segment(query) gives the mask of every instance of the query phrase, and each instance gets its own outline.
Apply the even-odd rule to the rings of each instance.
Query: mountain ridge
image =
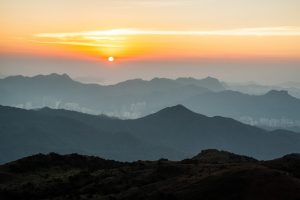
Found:
[[[109,159],[130,160],[143,159],[157,159],[160,157],[165,157],[177,160],[191,155],[202,149],[212,148],[216,148],[246,155],[257,158],[272,158],[281,155],[294,152],[300,152],[300,135],[293,132],[282,130],[270,132],[259,128],[243,124],[233,119],[221,117],[208,117],[191,111],[181,105],[178,105],[173,107],[167,108],[154,114],[134,120],[126,120],[86,114],[72,111],[48,109],[32,110],[27,110],[0,106],[0,145],[2,149],[0,155],[0,159],[2,162],[39,152],[44,153],[54,151],[61,153],[75,152],[80,153],[88,153],[92,155],[101,155],[105,156]],[[68,140],[72,137],[72,143]],[[10,149],[14,149],[13,153]]]
[[[271,90],[261,95],[250,95],[235,91],[227,90],[223,87],[221,82],[215,78],[209,77],[202,79],[197,79],[189,77],[185,78],[170,79],[164,78],[154,78],[151,80],[134,79],[107,86],[94,84],[85,84],[72,80],[68,75],[50,74],[24,78],[31,81],[4,81],[10,78],[4,79],[0,79],[0,98],[0,104],[30,109],[38,108],[47,106],[53,108],[60,108],[93,114],[104,114],[115,117],[132,119],[142,117],[158,111],[166,107],[181,104],[194,111],[205,115],[212,116],[219,115],[236,119],[244,123],[252,124],[269,129],[283,128],[293,130],[298,130],[300,126],[300,99],[293,97],[284,91]],[[218,85],[219,89],[215,90],[215,85]]]
[[[299,157],[286,156],[272,160],[258,161],[245,156],[215,149],[208,149],[197,155],[197,159],[186,159],[179,161],[172,161],[165,159],[161,159],[153,161],[120,162],[92,156],[86,156],[75,154],[61,155],[53,153],[47,154],[39,154],[17,160],[0,166],[0,198],[4,200],[13,199],[106,199],[124,200],[141,199],[153,200],[160,199],[182,199],[186,200],[201,199],[223,199],[227,200],[238,199],[254,199],[261,200],[266,199],[283,200],[300,198],[300,178],[299,173],[300,161]],[[288,164],[286,157],[289,157]]]

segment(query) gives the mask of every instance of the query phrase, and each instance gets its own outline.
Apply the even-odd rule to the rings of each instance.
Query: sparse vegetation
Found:
[[[109,200],[128,199],[163,199],[168,200],[187,199],[276,199],[300,199],[300,193],[300,155],[292,154],[279,159],[268,161],[258,161],[250,157],[236,155],[228,152],[215,150],[206,150],[192,158],[177,162],[164,159],[153,161],[120,162],[93,157],[74,154],[62,156],[52,153],[47,155],[39,154],[25,158],[0,166],[0,198],[4,200],[9,199],[43,199],[47,200],[70,199],[105,199]]]

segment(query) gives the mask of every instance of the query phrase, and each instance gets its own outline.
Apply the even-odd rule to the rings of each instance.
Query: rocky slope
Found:
[[[65,155],[64,156],[52,153],[47,155],[40,154],[25,158],[0,166],[0,196],[1,200],[12,199],[105,199],[113,200],[126,199],[130,200],[141,199],[153,200],[158,199],[186,200],[193,199],[261,199],[300,199],[300,179],[299,174],[300,159],[299,154],[292,154],[272,161],[258,161],[252,158],[236,155],[228,152],[215,150],[205,150],[193,158],[175,162],[164,159],[156,161],[119,162],[95,157],[82,156],[77,154]]]

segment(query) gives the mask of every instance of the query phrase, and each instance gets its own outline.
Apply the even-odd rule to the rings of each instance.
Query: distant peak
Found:
[[[167,78],[162,78],[156,77],[152,79],[149,81],[154,81],[167,80],[171,80]]]
[[[53,109],[47,106],[44,107],[35,109],[33,110],[40,111],[52,111]]]
[[[187,121],[191,119],[197,118],[201,118],[202,119],[203,117],[206,118],[206,116],[196,113],[188,109],[184,106],[180,104],[173,106],[164,108],[161,110],[150,115],[143,117],[146,118],[155,118],[161,120],[180,120]]]
[[[59,77],[64,75],[66,74],[59,75],[61,74],[56,73],[52,73],[48,75],[44,75],[46,76]]]
[[[12,76],[8,76],[3,79],[8,80],[12,80],[19,79],[23,79],[26,77],[22,75],[14,75]]]
[[[31,78],[31,79],[36,80],[44,80],[59,81],[73,81],[67,74],[63,74],[51,73],[52,74],[44,75],[38,75]]]
[[[288,154],[283,157],[283,158],[288,159],[295,159],[300,160],[300,153],[290,153],[292,154]]]
[[[204,79],[212,79],[216,80],[216,78],[209,76],[208,76]]]
[[[167,107],[164,109],[162,110],[175,111],[173,110],[178,111],[185,111],[192,112],[192,111],[188,109],[184,106],[181,104],[179,104],[174,106],[168,107]]]
[[[283,90],[271,90],[264,95],[266,96],[278,97],[285,96],[290,96],[288,92],[289,91]]]
[[[160,78],[156,77],[152,79],[148,82],[160,82],[158,83],[162,82],[161,83],[167,82],[171,82],[171,84],[174,80],[167,78]]]
[[[195,114],[199,115],[198,114],[190,110],[184,106],[180,104],[177,105],[169,107],[167,107],[163,109],[156,113],[162,114],[161,113],[165,114],[176,115],[182,115],[191,114]]]
[[[180,77],[175,80],[188,80],[193,81],[198,80],[196,78],[190,77]]]
[[[138,79],[132,79],[120,82],[115,85],[126,85],[139,84],[144,82],[146,81],[140,78],[136,78]]]
[[[46,76],[54,78],[60,78],[67,79],[71,79],[70,76],[69,77],[66,73],[62,74],[52,73],[53,74],[45,75]]]
[[[208,76],[209,77],[207,77],[201,80],[211,81],[218,82],[220,81],[216,78]]]

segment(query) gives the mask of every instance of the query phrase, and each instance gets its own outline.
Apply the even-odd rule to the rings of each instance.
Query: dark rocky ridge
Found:
[[[52,153],[47,155],[39,154],[25,158],[0,166],[0,196],[1,200],[12,199],[102,199],[113,200],[126,199],[131,200],[140,199],[153,200],[158,199],[183,200],[202,199],[231,199],[258,199],[291,200],[300,198],[300,185],[299,172],[300,160],[299,155],[295,154],[288,155],[281,158],[269,161],[258,161],[248,157],[211,149],[203,151],[193,158],[175,162],[164,159],[154,161],[120,162],[93,157],[74,154],[64,156]]]
[[[257,160],[253,158],[245,156],[236,155],[236,154],[224,151],[221,151],[213,149],[207,149],[209,150],[204,150],[200,153],[192,158],[193,160],[197,160],[204,163],[220,164],[223,163],[247,163],[256,162]]]

